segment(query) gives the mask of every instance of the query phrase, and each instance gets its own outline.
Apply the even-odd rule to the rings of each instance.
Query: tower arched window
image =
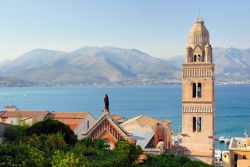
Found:
[[[193,132],[197,131],[196,130],[196,117],[193,117]]]
[[[201,60],[201,55],[198,55],[197,57],[197,61],[200,62]]]
[[[200,132],[201,130],[201,117],[198,117],[197,124],[197,131]]]
[[[196,83],[193,83],[192,88],[192,97],[195,98],[196,96]]]
[[[193,62],[196,62],[197,60],[197,56],[195,54],[193,57]]]
[[[201,83],[198,83],[197,90],[197,92],[198,98],[202,97],[202,87]]]

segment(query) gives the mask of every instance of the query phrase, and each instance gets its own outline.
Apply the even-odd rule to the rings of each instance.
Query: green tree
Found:
[[[119,154],[124,155],[127,157],[127,163],[130,164],[134,163],[138,158],[140,154],[144,153],[143,152],[140,146],[127,142],[129,141],[123,140],[121,140],[116,143],[115,150],[113,150],[119,153]]]
[[[44,153],[36,148],[28,146],[29,145],[23,145],[5,144],[1,144],[0,147],[0,166],[7,167],[17,167],[15,166],[24,167],[41,167],[45,166],[46,162],[45,163]]]
[[[55,151],[55,152],[51,159],[51,163],[52,167],[88,167],[89,165],[87,161],[84,157],[76,155],[75,153],[71,152],[66,152],[66,153],[62,151]]]
[[[204,162],[198,161],[194,161],[183,155],[176,156],[174,155],[169,155],[163,154],[161,155],[151,156],[146,160],[142,163],[135,166],[140,167],[153,167],[151,166],[158,167],[209,167],[211,166],[203,163]]]
[[[4,133],[4,137],[6,141],[10,142],[14,142],[18,140],[24,136],[25,135],[25,131],[27,128],[27,126],[22,126],[8,125],[5,130]]]
[[[34,134],[38,135],[45,134],[54,134],[60,132],[62,133],[67,144],[75,144],[77,140],[77,136],[74,133],[70,128],[70,127],[56,120],[48,119],[43,120],[45,121],[38,122],[33,125],[26,130],[26,135],[30,136],[30,135]]]
[[[25,136],[20,142],[20,143],[31,146],[31,147],[35,147],[41,151],[42,151],[45,153],[46,157],[50,157],[56,150],[67,150],[68,148],[68,146],[64,140],[63,135],[60,133],[56,133],[58,134],[53,134],[45,135],[43,134],[39,136],[35,135],[37,134],[33,134],[30,136]]]

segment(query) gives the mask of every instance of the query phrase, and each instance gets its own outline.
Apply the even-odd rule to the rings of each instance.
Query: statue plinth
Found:
[[[109,109],[105,107],[103,110],[104,114],[105,114],[109,115],[110,113],[109,114]]]

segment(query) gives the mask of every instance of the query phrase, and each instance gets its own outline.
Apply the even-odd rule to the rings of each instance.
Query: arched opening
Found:
[[[197,57],[197,61],[200,62],[201,60],[201,55],[198,55]]]
[[[197,60],[197,56],[195,54],[193,57],[193,62],[196,62]]]
[[[202,87],[201,83],[198,83],[197,92],[198,98],[202,97]]]
[[[201,130],[201,117],[198,117],[197,126],[197,131],[200,132]]]
[[[192,97],[195,98],[196,96],[196,83],[193,83],[193,86],[192,91],[193,89],[192,93]]]
[[[193,132],[197,131],[196,130],[196,117],[193,117]]]

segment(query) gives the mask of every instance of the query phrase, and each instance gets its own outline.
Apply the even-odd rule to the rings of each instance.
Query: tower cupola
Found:
[[[194,47],[195,45],[199,45],[204,47],[208,42],[209,44],[209,33],[207,29],[204,24],[204,21],[198,18],[194,24],[193,25],[190,32],[189,33],[189,37],[188,42],[189,46]]]

